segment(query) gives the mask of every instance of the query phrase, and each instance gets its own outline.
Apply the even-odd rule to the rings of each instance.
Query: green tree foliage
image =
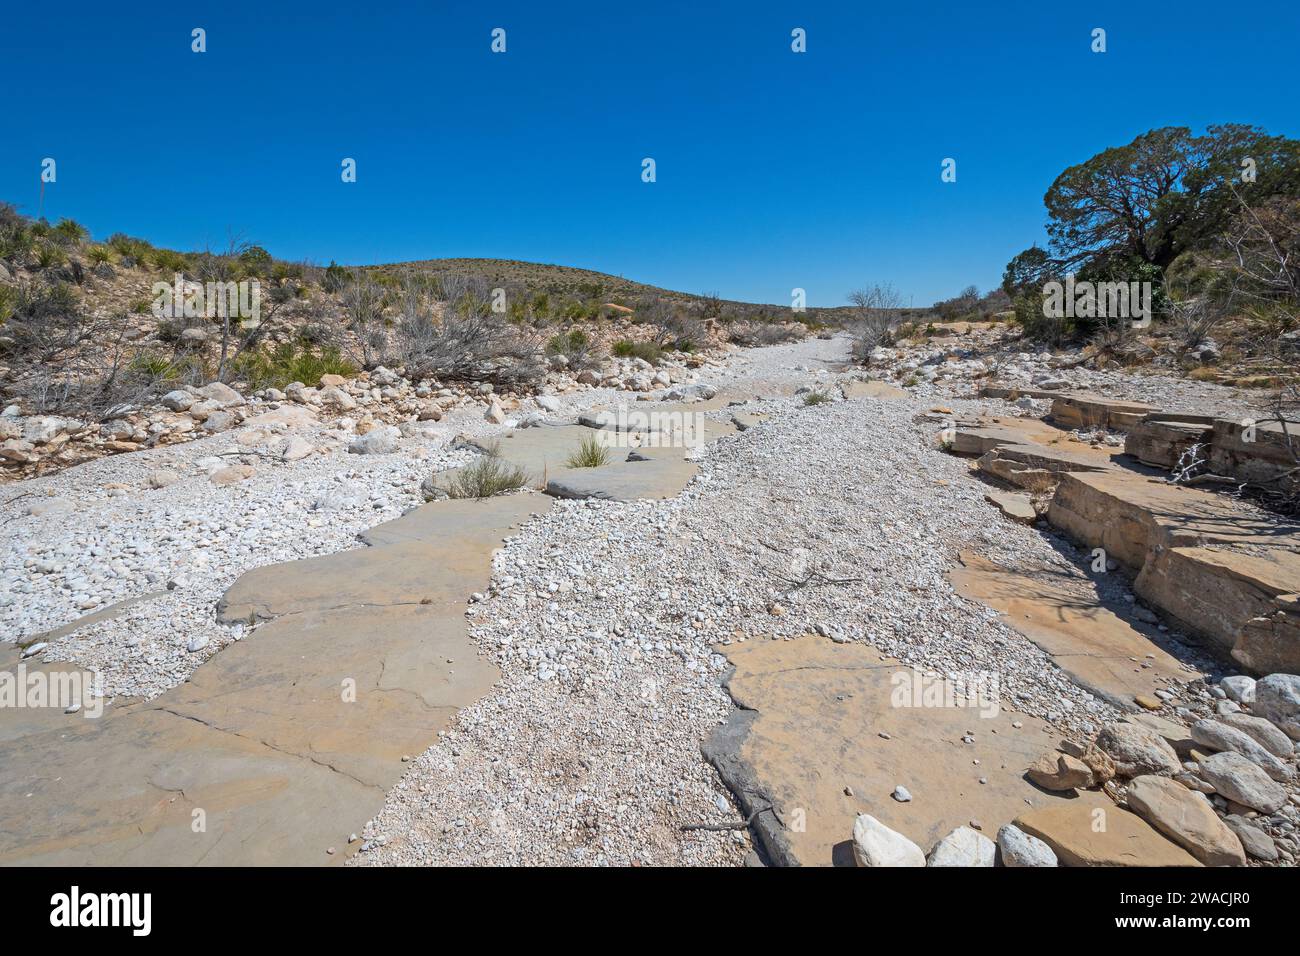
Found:
[[[1049,219],[1047,229],[1055,259],[1063,270],[1071,271],[1101,259],[1119,257],[1156,266],[1162,272],[1183,251],[1222,231],[1235,209],[1229,184],[1240,182],[1249,166],[1254,178],[1249,187],[1257,197],[1300,190],[1300,142],[1270,135],[1255,127],[1233,124],[1209,127],[1204,136],[1194,136],[1187,127],[1169,127],[1148,131],[1127,145],[1109,148],[1060,174],[1044,197]]]

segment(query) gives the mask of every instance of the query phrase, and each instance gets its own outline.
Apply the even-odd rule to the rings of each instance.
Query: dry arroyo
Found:
[[[56,709],[0,709],[0,863],[406,864],[1179,865],[1293,861],[1298,818],[1294,742],[1300,735],[1300,693],[1280,674],[1255,682],[1217,628],[1242,626],[1173,604],[1183,570],[1159,556],[1169,550],[1202,568],[1233,555],[1231,575],[1203,577],[1201,587],[1248,595],[1296,550],[1291,527],[1209,491],[1157,490],[1159,472],[1117,443],[1077,441],[1081,428],[1142,435],[1151,403],[1072,397],[978,396],[938,378],[900,389],[847,366],[843,339],[736,352],[705,381],[643,398],[598,388],[547,401],[505,422],[451,416],[361,454],[328,449],[318,422],[295,426],[322,450],[271,475],[163,491],[172,522],[129,511],[133,550],[110,559],[132,569],[135,553],[170,544],[226,556],[200,590],[173,570],[111,592],[112,602],[3,646],[0,668],[56,673],[75,665],[104,668],[115,695],[99,720]],[[423,501],[485,453],[525,471],[530,488],[492,499]],[[61,533],[67,516],[49,511],[18,516],[14,555]],[[45,483],[66,499],[125,465],[104,460]],[[201,497],[215,495],[240,521],[195,518]],[[571,457],[592,439],[610,452],[598,467],[575,467]],[[86,503],[106,525],[132,495]],[[696,415],[700,444],[684,449],[674,437]],[[93,566],[44,572],[92,585]],[[628,426],[622,406],[659,415]],[[1252,646],[1287,649],[1278,629]]]

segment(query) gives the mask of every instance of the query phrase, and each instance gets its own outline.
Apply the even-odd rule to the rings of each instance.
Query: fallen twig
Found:
[[[811,571],[801,580],[790,578],[783,578],[784,581],[792,586],[792,590],[798,590],[807,586],[842,585],[852,583],[859,583],[864,579],[860,577],[842,578],[832,578],[818,571]]]
[[[770,805],[753,811],[749,817],[742,821],[718,824],[685,824],[680,827],[680,831],[720,831],[739,830],[748,828],[760,813],[768,811],[774,811],[774,807]]]

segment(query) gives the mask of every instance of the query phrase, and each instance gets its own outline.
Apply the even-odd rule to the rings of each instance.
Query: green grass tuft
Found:
[[[448,496],[453,499],[478,499],[487,498],[525,487],[529,483],[526,471],[500,458],[495,449],[491,449],[477,460],[456,473],[447,488]]]
[[[583,438],[578,450],[571,454],[567,460],[567,466],[571,468],[594,468],[602,466],[608,463],[610,456],[609,448],[602,444],[594,434]]]

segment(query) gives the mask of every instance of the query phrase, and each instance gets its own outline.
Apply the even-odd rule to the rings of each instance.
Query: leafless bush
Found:
[[[124,312],[105,317],[89,314],[70,287],[60,284],[20,284],[14,306],[0,333],[0,356],[7,367],[0,385],[0,392],[35,413],[59,413],[94,422],[126,406],[138,404],[159,392],[178,377],[181,370],[167,357],[141,362],[127,346],[127,333],[132,323]]]
[[[448,305],[440,322],[428,311],[397,325],[394,347],[408,376],[425,376],[451,381],[488,381],[498,385],[522,385],[538,382],[545,373],[541,344],[531,332],[511,324],[467,293],[457,306]]]
[[[571,373],[598,368],[603,362],[605,355],[595,344],[587,333],[578,328],[571,328],[567,331],[556,334],[548,340],[545,351],[548,355],[564,357],[564,366]]]
[[[1195,349],[1209,338],[1216,327],[1223,323],[1230,313],[1230,304],[1208,295],[1197,295],[1181,300],[1171,299],[1166,310],[1169,326],[1175,337],[1175,345],[1182,352],[1187,352]]]
[[[704,347],[708,341],[708,330],[705,322],[686,308],[661,297],[647,295],[638,300],[635,311],[637,321],[654,325],[657,329],[655,343],[662,348],[688,352]]]
[[[359,359],[364,368],[373,368],[387,349],[387,337],[380,325],[384,304],[383,290],[364,272],[343,288],[342,299],[347,329],[354,333],[360,352]]]
[[[735,344],[747,347],[764,347],[803,340],[806,331],[803,326],[756,322],[738,322],[729,327],[727,331],[728,340]]]
[[[847,326],[852,339],[851,352],[853,359],[861,364],[868,364],[873,350],[891,340],[893,331],[901,320],[902,296],[888,283],[878,283],[849,293],[849,300],[854,310],[853,318]]]

